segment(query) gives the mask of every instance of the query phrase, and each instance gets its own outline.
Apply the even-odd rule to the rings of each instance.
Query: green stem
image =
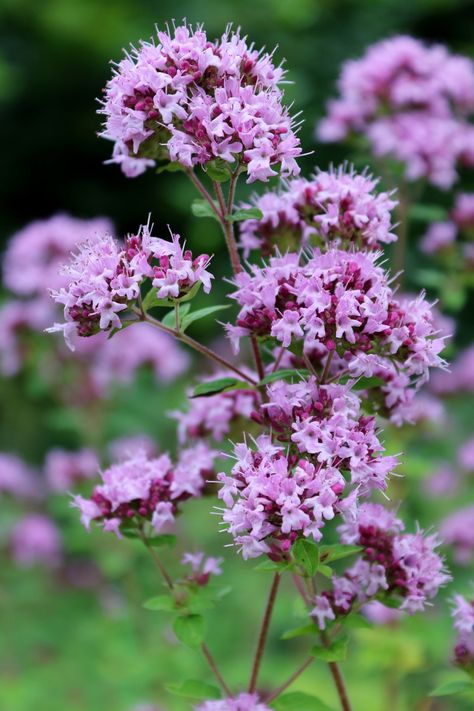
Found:
[[[149,552],[166,584],[172,592],[175,588],[174,583],[153,547],[149,543],[147,537],[142,528],[139,531],[140,538]],[[211,669],[224,692],[228,697],[232,697],[232,693],[221,674],[213,657],[209,649],[205,643],[201,643],[201,649],[210,669]]]
[[[238,368],[221,356],[207,347],[183,333],[176,330],[165,325],[147,313],[143,313],[137,308],[132,308],[133,312],[140,317],[141,320],[149,323],[155,327],[181,341],[208,358],[216,362],[220,365],[230,370],[254,386],[258,383]]]
[[[253,664],[248,689],[249,693],[255,692],[258,680],[258,677],[268,633],[270,623],[279,586],[281,578],[281,574],[277,572],[274,576],[265,608],[259,635]]]
[[[218,210],[212,197],[205,187],[198,178],[195,174],[193,170],[189,169],[186,172],[191,181],[200,193],[204,199],[208,202],[211,208],[215,214],[220,223],[222,221],[225,215],[221,215],[220,211]]]

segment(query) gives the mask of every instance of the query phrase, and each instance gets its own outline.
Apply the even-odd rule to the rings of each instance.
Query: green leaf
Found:
[[[292,547],[292,553],[297,563],[303,567],[303,568],[310,577],[314,576],[317,571],[319,563],[319,551],[318,547],[314,541],[305,538],[301,538],[296,541]]]
[[[173,172],[184,171],[185,169],[183,165],[181,163],[177,162],[170,162],[156,169],[156,174],[160,174],[164,172]]]
[[[443,221],[448,218],[448,213],[446,209],[438,205],[413,204],[409,211],[409,217],[414,220],[422,222],[432,222]]]
[[[191,614],[193,615],[181,616],[176,618],[173,624],[173,629],[176,636],[184,645],[191,647],[198,647],[203,641],[205,630],[205,622],[203,616],[196,614]]]
[[[205,171],[213,181],[220,182],[226,182],[230,180],[230,176],[229,163],[220,159],[208,162],[206,165]]]
[[[329,579],[332,579],[334,573],[333,571],[328,565],[320,563],[319,567],[318,568],[318,573],[324,576]]]
[[[197,294],[203,284],[199,281],[194,284],[194,285],[188,293],[183,296],[179,298],[179,303],[181,304],[184,302],[190,301]]]
[[[373,625],[361,614],[356,612],[353,612],[345,616],[340,619],[341,624],[349,629],[372,629]]]
[[[290,563],[282,561],[283,562],[278,562],[267,559],[256,565],[254,569],[256,571],[279,571],[281,572],[290,569]]]
[[[271,707],[277,711],[333,711],[332,709],[319,699],[303,692],[290,692],[279,697],[272,702]]]
[[[191,205],[191,210],[194,216],[200,218],[206,218],[210,217],[217,220],[217,216],[207,201],[203,199],[194,199]]]
[[[353,390],[363,390],[380,387],[387,383],[381,378],[375,376],[367,377],[360,377],[347,375],[342,377],[339,381],[342,384],[344,384],[351,380],[355,381],[352,387]]]
[[[271,383],[280,380],[285,380],[294,377],[301,380],[307,377],[311,374],[309,370],[302,369],[298,370],[294,369],[282,369],[269,374],[259,382],[259,386]]]
[[[148,292],[143,300],[142,306],[145,311],[158,306],[169,307],[173,306],[173,301],[169,299],[158,299],[156,289],[151,288]]]
[[[147,540],[148,545],[158,548],[165,547],[173,547],[176,543],[177,539],[175,535],[171,534],[158,534],[160,535],[155,535],[151,537]]]
[[[348,641],[348,637],[342,637],[326,647],[322,645],[316,645],[312,648],[310,653],[317,659],[328,662],[336,662],[343,661],[346,657]]]
[[[202,700],[213,699],[217,699],[221,698],[221,691],[215,686],[199,680],[190,679],[179,683],[167,684],[165,688],[172,694],[182,697]]]
[[[194,322],[201,319],[206,317],[214,313],[230,308],[230,305],[217,305],[203,308],[195,311],[189,314],[187,312],[181,319],[181,331],[183,332]]]
[[[154,611],[171,611],[175,609],[175,602],[173,598],[169,595],[160,595],[155,597],[151,598],[144,603],[143,606],[146,609]]]
[[[454,695],[466,691],[470,689],[474,690],[474,682],[470,679],[460,679],[444,683],[435,688],[429,695],[433,697]]]
[[[316,633],[316,628],[314,624],[308,624],[300,626],[285,631],[281,637],[282,640],[286,640],[295,638],[301,636]]]
[[[237,389],[252,389],[252,386],[244,381],[235,378],[227,377],[212,381],[202,383],[196,386],[192,395],[191,398],[209,396],[217,394],[225,391]]]
[[[320,556],[322,561],[326,564],[358,553],[364,549],[362,547],[353,545],[337,544],[325,545],[320,547]]]
[[[227,221],[231,222],[235,222],[242,221],[250,219],[255,219],[259,220],[263,218],[263,214],[261,210],[255,207],[240,209],[236,210],[233,214],[227,217]]]
[[[168,312],[162,320],[163,325],[168,326],[166,327],[175,329],[176,323],[176,313],[174,308],[169,312]],[[179,306],[180,311],[179,311],[181,323],[182,325],[183,320],[188,313],[191,307],[191,303],[187,303]]]

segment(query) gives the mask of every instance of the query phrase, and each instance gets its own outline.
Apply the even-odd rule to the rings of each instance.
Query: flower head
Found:
[[[219,498],[223,500],[222,520],[246,559],[266,554],[278,560],[287,553],[296,539],[302,536],[320,540],[325,523],[344,511],[347,512],[355,506],[357,497],[366,495],[374,488],[385,488],[387,475],[396,464],[395,457],[372,456],[370,446],[377,446],[372,423],[357,420],[357,412],[350,412],[351,402],[346,400],[344,413],[344,393],[339,392],[339,400],[324,402],[328,412],[320,418],[307,416],[311,433],[304,430],[305,422],[296,416],[295,435],[291,435],[291,426],[286,436],[296,442],[297,449],[288,455],[282,446],[273,444],[268,436],[262,435],[255,440],[256,450],[242,443],[234,447],[235,464],[230,476],[220,472],[217,477],[221,484]],[[280,425],[285,416],[274,412]],[[270,402],[269,409],[276,410],[274,403]],[[340,416],[336,412],[338,405],[341,409]]]
[[[62,545],[59,530],[51,519],[41,514],[32,513],[25,516],[16,523],[12,532],[10,542],[11,550],[14,560],[22,567],[29,567],[36,564],[41,564],[53,569],[60,563]]]
[[[388,276],[377,263],[378,253],[353,252],[332,248],[324,252],[315,248],[304,261],[295,253],[270,258],[268,266],[252,267],[252,273],[242,272],[235,277],[236,291],[230,296],[241,306],[235,325],[229,324],[226,329],[236,350],[241,336],[250,335],[268,339],[272,338],[284,348],[302,343],[304,353],[311,357],[316,352],[319,359],[337,351],[332,366],[336,374],[346,369],[353,377],[374,376],[381,379],[386,412],[390,412],[403,403],[403,397],[413,386],[418,387],[429,379],[429,367],[443,367],[445,363],[439,354],[443,350],[444,342],[435,325],[431,307],[422,294],[414,299],[397,299],[389,284]]]
[[[205,254],[193,259],[191,252],[181,245],[179,236],[171,234],[171,241],[153,237],[147,226],[142,226],[137,235],[129,235],[122,246],[109,234],[97,235],[92,239],[81,243],[70,263],[63,268],[63,273],[69,277],[67,286],[52,292],[53,299],[64,306],[65,323],[53,326],[49,331],[63,331],[68,344],[74,350],[73,335],[89,336],[102,331],[122,328],[121,314],[136,301],[140,294],[140,286],[147,279],[151,280],[158,299],[177,299],[187,295],[201,284],[206,292],[210,292],[212,275],[206,269],[210,258]]]
[[[355,603],[359,605],[378,598],[383,602],[391,597],[399,600],[399,609],[411,614],[424,609],[436,595],[439,589],[451,579],[444,567],[444,561],[435,550],[439,543],[435,535],[425,535],[422,531],[412,534],[403,532],[403,523],[394,513],[377,504],[363,503],[358,510],[354,509],[346,514],[346,522],[338,528],[342,543],[359,545],[362,550],[355,563],[340,576],[333,575],[331,589],[324,591],[314,599],[316,606],[312,613],[317,619],[321,630],[326,627],[325,619],[332,620],[351,611]]]
[[[216,453],[206,447],[202,442],[194,447],[183,450],[177,463],[173,465],[168,455],[164,454],[156,458],[148,458],[143,451],[134,453],[127,459],[110,467],[101,473],[102,483],[95,487],[91,500],[75,495],[72,505],[80,510],[82,524],[88,529],[92,520],[100,521],[105,531],[114,531],[120,538],[122,524],[135,525],[149,521],[158,534],[167,526],[173,524],[180,504],[189,498],[201,496],[207,479],[211,474]]]
[[[253,203],[262,213],[262,218],[246,220],[242,223],[240,241],[246,255],[253,249],[259,249],[266,255],[273,253],[276,249],[283,252],[288,248],[294,250],[307,245],[350,247],[378,248],[381,244],[393,242],[397,238],[392,229],[391,212],[397,203],[389,193],[376,191],[378,181],[365,172],[360,174],[344,165],[328,172],[319,171],[309,180],[301,178],[289,181],[283,189],[268,192],[254,198]]]
[[[91,449],[84,449],[74,452],[56,448],[49,451],[46,458],[44,468],[46,479],[51,490],[56,492],[67,491],[76,484],[81,481],[89,479],[95,476],[99,466],[97,456]]]
[[[454,621],[453,625],[457,633],[457,638],[454,650],[454,663],[472,674],[474,667],[474,602],[459,594],[454,594],[452,601],[452,606],[451,615]]]
[[[160,160],[170,160],[189,168],[217,161],[224,166],[234,164],[246,168],[249,182],[268,179],[280,171],[282,175],[296,175],[299,171],[295,158],[302,153],[292,120],[283,104],[283,96],[278,86],[284,71],[273,64],[271,55],[254,50],[239,33],[229,29],[218,39],[210,42],[201,26],[194,29],[186,24],[157,33],[157,42],[143,42],[120,62],[106,87],[101,113],[106,117],[102,136],[114,142],[113,157],[110,162],[118,163],[127,177],[135,177]]]
[[[270,711],[269,707],[259,701],[258,696],[255,694],[243,693],[238,696],[226,699],[214,701],[206,701],[194,708],[194,711]]]
[[[361,59],[348,61],[343,67],[338,84],[339,97],[328,104],[327,116],[320,122],[317,131],[319,139],[325,141],[340,141],[352,133],[365,135],[377,156],[391,156],[405,165],[405,173],[408,181],[425,177],[440,188],[449,188],[456,179],[456,163],[472,164],[472,128],[467,121],[468,115],[474,113],[474,64],[469,58],[450,54],[446,48],[439,45],[429,46],[412,37],[398,36],[371,45]]]
[[[59,289],[67,284],[67,277],[60,274],[60,268],[70,254],[81,243],[99,234],[112,232],[112,223],[106,218],[80,219],[64,214],[59,214],[46,219],[32,222],[11,237],[3,262],[4,283],[15,294],[21,296],[47,297],[49,289]]]

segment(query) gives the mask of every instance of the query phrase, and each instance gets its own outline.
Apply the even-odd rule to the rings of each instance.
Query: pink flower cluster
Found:
[[[327,243],[345,248],[352,246],[373,249],[397,239],[392,231],[391,212],[397,203],[389,193],[376,191],[378,181],[366,173],[359,174],[344,165],[328,172],[319,171],[310,179],[299,178],[288,182],[284,187],[255,197],[251,203],[242,207],[256,206],[263,214],[263,218],[247,220],[241,223],[240,243],[246,256],[255,248],[267,255],[272,254],[277,249],[283,253],[288,247],[295,251],[301,246],[312,244],[323,246]]]
[[[464,240],[458,245],[461,256],[460,266],[471,270],[474,265],[474,248],[471,239],[474,233],[474,193],[462,193],[457,196],[450,214],[450,219],[443,222],[435,222],[431,224],[420,242],[420,247],[423,252],[430,255],[442,253],[455,245],[457,236],[467,237],[468,241]]]
[[[195,553],[185,553],[180,561],[182,565],[191,565],[191,575],[187,577],[189,581],[195,583],[200,586],[205,586],[209,581],[211,575],[218,576],[222,574],[221,565],[223,561],[223,558],[209,557],[205,557],[203,552],[200,551]]]
[[[436,372],[430,385],[431,389],[438,395],[447,395],[459,393],[474,392],[474,345],[471,345],[461,352],[450,367],[450,372]]]
[[[64,214],[59,214],[49,218],[32,222],[11,237],[3,262],[3,277],[5,285],[15,294],[22,297],[48,297],[49,289],[59,289],[67,284],[67,277],[61,274],[60,269],[65,261],[69,258],[71,251],[76,249],[79,244],[100,234],[111,233],[113,229],[112,223],[107,218],[80,219]]]
[[[10,539],[10,547],[13,558],[20,567],[28,567],[38,564],[54,569],[60,563],[62,550],[61,536],[56,524],[48,517],[41,514],[32,513],[26,515],[15,524]]]
[[[474,505],[468,505],[455,511],[442,520],[440,527],[440,533],[445,544],[451,546],[454,551],[454,556],[457,563],[466,566],[470,564],[472,560],[474,552]]]
[[[194,711],[271,711],[269,707],[259,701],[258,696],[255,694],[243,693],[235,697],[221,700],[204,701],[206,702],[194,707]]]
[[[390,410],[402,401],[412,384],[419,386],[428,379],[429,368],[445,366],[440,354],[444,345],[435,328],[430,307],[422,295],[410,301],[397,300],[389,284],[386,273],[377,265],[378,253],[350,252],[332,248],[325,252],[315,249],[303,263],[297,253],[271,258],[265,267],[252,267],[252,273],[242,272],[235,277],[236,290],[231,296],[241,307],[235,325],[228,324],[226,328],[236,351],[242,336],[273,337],[284,349],[303,341],[303,349],[309,356],[313,350],[331,352],[335,351],[340,355],[333,362],[340,373],[342,363],[353,376],[377,376],[386,382],[386,407]]]
[[[112,163],[118,163],[127,177],[135,177],[160,160],[172,160],[189,169],[216,160],[246,168],[249,182],[260,180],[266,181],[280,171],[282,175],[296,175],[299,171],[295,158],[302,153],[292,120],[282,102],[284,97],[277,85],[284,75],[283,69],[273,66],[271,55],[257,51],[235,32],[228,29],[219,40],[209,41],[200,25],[196,30],[183,24],[165,32],[158,31],[157,43],[143,42],[118,64],[114,75],[107,85],[101,113],[106,116],[102,136],[114,142]]]
[[[129,235],[122,246],[109,234],[100,235],[79,245],[79,250],[70,263],[64,267],[63,273],[68,276],[68,286],[52,292],[53,299],[64,306],[65,324],[55,324],[49,331],[63,331],[68,344],[74,350],[73,335],[90,336],[101,330],[120,329],[122,324],[120,314],[139,298],[141,284],[147,279],[151,279],[153,289],[157,290],[157,299],[177,299],[189,294],[192,288],[201,283],[207,294],[210,290],[212,276],[206,269],[210,258],[205,254],[193,259],[190,251],[183,248],[177,235],[172,235],[172,242],[151,236],[149,228],[142,226],[137,235]]]
[[[96,474],[99,467],[97,456],[93,450],[85,448],[74,452],[56,448],[48,451],[44,466],[44,470],[46,481],[51,491],[58,492],[62,492],[67,491],[79,482],[93,478]]]
[[[374,489],[385,489],[388,473],[396,466],[396,458],[376,456],[372,448],[383,449],[375,435],[373,422],[357,418],[358,413],[351,412],[351,402],[340,389],[333,403],[325,402],[323,406],[330,410],[333,404],[334,411],[320,420],[313,416],[307,422],[297,419],[294,426],[295,434],[289,436],[298,445],[285,453],[286,448],[272,443],[270,437],[261,434],[255,441],[256,450],[243,443],[234,446],[234,456],[236,461],[229,476],[221,472],[217,477],[222,486],[218,494],[223,503],[222,520],[245,559],[267,554],[273,559],[281,559],[290,549],[293,542],[300,536],[321,540],[324,524],[338,514],[355,508],[358,496],[366,495]],[[293,391],[293,400],[298,399]],[[269,408],[276,408],[271,402]]]
[[[469,58],[450,54],[446,48],[440,45],[428,46],[413,37],[399,36],[373,44],[361,59],[348,61],[344,66],[338,83],[339,98],[329,102],[327,116],[319,124],[317,131],[320,141],[341,141],[351,133],[362,133],[367,137],[375,154],[379,156],[391,156],[406,165],[406,179],[415,180],[424,177],[441,188],[448,188],[456,180],[456,163],[473,164],[474,129],[466,120],[474,111],[474,65]]]
[[[101,522],[104,530],[114,532],[120,537],[122,524],[141,524],[148,520],[156,532],[160,533],[166,526],[173,524],[180,504],[189,498],[200,496],[212,471],[216,453],[208,448],[203,442],[182,451],[176,465],[173,465],[168,455],[164,454],[154,459],[148,458],[143,451],[137,452],[122,462],[113,465],[101,473],[102,483],[96,487],[90,500],[79,495],[75,496],[72,505],[80,510],[82,524],[88,529],[92,520]]]
[[[38,477],[35,472],[18,457],[12,454],[0,452],[0,498],[3,493],[8,494],[16,498],[22,499],[37,498],[39,494]]]
[[[458,463],[461,468],[464,472],[470,473],[474,473],[474,437],[472,437],[464,442],[461,446],[458,451]]]
[[[267,387],[267,397],[260,409],[261,420],[270,427],[279,442],[291,444],[297,452],[307,455],[317,463],[318,476],[322,477],[322,470],[327,469],[331,476],[344,472],[351,484],[357,488],[359,494],[365,495],[375,489],[385,490],[387,476],[398,464],[395,456],[383,456],[384,448],[377,435],[375,417],[363,416],[360,398],[350,390],[351,383],[343,384],[318,385],[315,377],[311,376],[308,381],[291,384],[284,381],[277,381]],[[339,483],[344,490],[346,482],[339,476]],[[254,419],[258,416],[255,412]]]
[[[260,401],[259,393],[254,390],[237,389],[202,398],[195,398],[188,401],[187,411],[174,411],[170,414],[178,423],[178,434],[180,442],[185,442],[189,439],[209,437],[220,442],[225,436],[229,435],[232,425],[241,418],[249,419]],[[234,375],[228,371],[218,371],[210,377],[205,378],[200,382],[205,382],[223,378]]]
[[[415,534],[403,533],[404,524],[396,515],[378,504],[363,503],[354,518],[350,513],[345,523],[339,527],[341,543],[360,546],[363,550],[355,563],[340,576],[334,575],[332,579],[332,588],[316,596],[312,616],[316,618],[320,629],[324,629],[327,623],[378,596],[383,600],[393,596],[401,600],[400,609],[412,614],[423,609],[437,593],[439,589],[451,579],[444,567],[444,562],[435,550],[439,543],[434,535],[425,535],[420,530]]]
[[[474,667],[474,600],[468,600],[459,593],[453,596],[451,613],[454,621],[454,626],[458,635],[454,651],[455,663],[462,668],[466,668],[472,670]]]

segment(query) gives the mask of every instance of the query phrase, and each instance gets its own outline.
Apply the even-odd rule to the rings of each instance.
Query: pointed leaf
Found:
[[[318,631],[314,624],[307,624],[285,631],[281,637],[281,639],[286,640],[305,635],[314,634]]]
[[[217,159],[213,161],[208,162],[206,165],[205,171],[213,181],[220,182],[226,182],[230,180],[230,171],[229,164],[225,161]]]
[[[206,200],[202,199],[194,199],[191,205],[191,210],[194,216],[200,218],[207,218],[209,217],[217,220],[218,219],[215,213],[210,205]],[[217,203],[216,206],[217,209]]]
[[[244,381],[229,377],[226,377],[213,381],[201,383],[195,387],[192,398],[209,396],[217,394],[225,391],[237,389],[252,389],[252,386]]]
[[[169,299],[158,299],[157,292],[155,288],[151,288],[148,292],[143,300],[142,306],[145,311],[158,306],[169,307],[173,306],[173,301]]]
[[[160,595],[155,597],[151,598],[144,603],[143,606],[146,609],[154,611],[171,611],[175,609],[175,602],[173,598],[169,595]]]
[[[454,695],[468,690],[469,689],[474,690],[474,682],[470,679],[465,678],[444,683],[435,688],[429,695],[433,697]]]
[[[269,374],[259,382],[259,386],[271,383],[280,380],[284,380],[289,379],[294,377],[299,381],[311,375],[310,371],[305,369],[282,369]]]
[[[176,313],[174,308],[168,312],[162,320],[163,325],[174,329],[176,326]],[[181,324],[188,313],[191,307],[191,303],[186,303],[179,307],[179,311]]]
[[[228,216],[227,219],[230,222],[235,222],[242,221],[250,219],[255,219],[260,220],[263,218],[263,214],[261,210],[255,207],[245,208],[236,210],[233,214]]]
[[[274,700],[271,705],[275,711],[333,711],[332,709],[319,699],[303,692],[291,692],[283,695]]]
[[[176,543],[177,537],[173,534],[158,534],[160,535],[155,535],[148,538],[147,543],[153,547],[159,548],[164,547],[173,547]]]
[[[348,637],[342,637],[335,641],[328,646],[316,645],[311,649],[312,656],[323,661],[330,662],[336,662],[343,661],[346,657],[348,641]]]
[[[302,538],[296,541],[292,547],[292,554],[298,564],[301,565],[308,575],[312,577],[317,571],[319,563],[319,551],[318,547],[314,541]]]
[[[176,618],[173,624],[173,629],[176,636],[184,645],[191,647],[197,647],[201,644],[204,637],[205,627],[205,622],[203,616],[196,614],[191,615],[181,616]]]
[[[190,325],[196,321],[206,317],[214,313],[230,308],[230,305],[217,305],[203,308],[190,313],[185,314],[181,319],[181,331],[185,331]]]
[[[362,547],[353,545],[337,544],[325,545],[321,546],[320,551],[321,560],[326,564],[333,562],[358,553],[364,549]]]

